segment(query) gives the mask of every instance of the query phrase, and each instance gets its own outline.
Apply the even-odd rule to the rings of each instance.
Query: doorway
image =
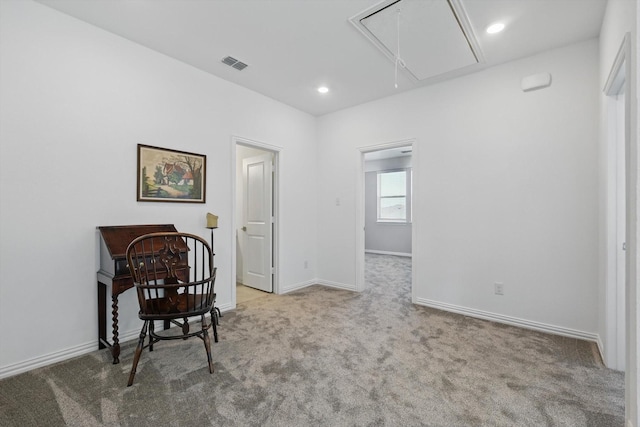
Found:
[[[414,291],[413,286],[415,274],[412,258],[415,254],[415,219],[413,207],[415,203],[415,168],[413,162],[416,147],[412,139],[388,144],[360,148],[360,178],[358,200],[357,250],[358,276],[356,280],[357,290],[361,291],[376,285],[376,274],[397,278],[397,295],[405,295],[414,303]]]
[[[235,166],[234,170],[235,186],[235,208],[234,212],[235,228],[235,271],[236,275],[235,300],[236,305],[263,294],[276,292],[277,284],[276,254],[277,240],[277,205],[276,200],[278,151],[269,146],[234,137]]]

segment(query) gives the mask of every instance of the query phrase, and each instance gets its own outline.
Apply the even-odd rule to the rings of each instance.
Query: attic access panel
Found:
[[[458,0],[386,0],[364,11],[349,20],[388,57],[395,62],[398,46],[398,11],[400,11],[399,20],[400,56],[405,65],[404,71],[415,80],[421,81],[480,63],[482,59],[480,50],[464,10]]]

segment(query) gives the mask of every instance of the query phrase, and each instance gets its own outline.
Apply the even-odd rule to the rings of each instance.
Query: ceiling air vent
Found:
[[[238,70],[242,70],[248,66],[248,65],[230,56],[228,56],[224,58],[223,57],[222,62]]]

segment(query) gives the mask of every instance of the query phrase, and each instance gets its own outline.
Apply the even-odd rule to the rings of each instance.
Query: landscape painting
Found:
[[[206,156],[192,153],[138,144],[137,191],[137,201],[164,202],[178,202],[205,203],[206,189]]]

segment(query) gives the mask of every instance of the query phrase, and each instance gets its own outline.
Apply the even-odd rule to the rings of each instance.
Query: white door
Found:
[[[245,285],[268,292],[273,292],[272,279],[272,160],[273,155],[270,153],[259,156],[243,159],[243,186],[244,224],[242,228],[242,233],[244,242],[245,254],[243,265],[243,276]]]

